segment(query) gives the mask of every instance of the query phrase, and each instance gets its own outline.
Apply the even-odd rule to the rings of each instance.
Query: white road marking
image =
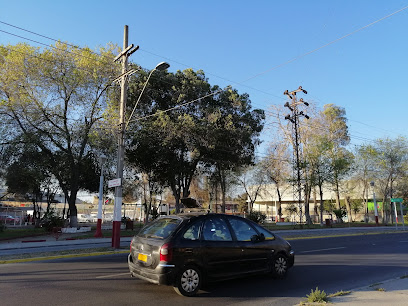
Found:
[[[326,251],[333,250],[344,249],[347,247],[335,247],[337,248],[332,248],[320,249],[316,250],[304,251],[298,253],[310,253],[315,252]]]
[[[95,277],[98,279],[99,278],[108,278],[118,276],[126,275],[130,275],[130,272],[126,272],[128,273],[113,274],[109,275],[99,276]]]

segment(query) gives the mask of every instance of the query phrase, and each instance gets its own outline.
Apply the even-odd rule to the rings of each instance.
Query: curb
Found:
[[[401,232],[388,231],[384,231],[386,232],[365,233],[357,233],[330,235],[314,236],[294,237],[286,237],[286,238],[282,236],[285,240],[301,240],[310,239],[329,238],[339,237],[358,236],[374,235],[387,234],[398,234]]]
[[[0,264],[20,263],[36,261],[40,261],[57,259],[68,258],[82,257],[93,256],[100,256],[105,255],[120,254],[129,253],[129,251],[127,250],[122,250],[120,251],[108,251],[100,252],[80,253],[76,254],[58,255],[53,255],[41,257],[37,257],[20,259],[0,260]]]

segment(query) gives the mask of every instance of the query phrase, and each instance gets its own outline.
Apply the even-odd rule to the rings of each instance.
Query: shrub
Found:
[[[311,290],[311,293],[307,295],[307,301],[310,303],[324,303],[328,302],[328,297],[326,293],[322,290],[319,290],[317,286],[315,291]]]
[[[257,211],[252,211],[245,217],[248,219],[257,223],[263,223],[265,221],[266,217],[266,215],[261,212]]]
[[[342,208],[338,209],[334,209],[333,212],[336,216],[337,220],[342,220],[343,217],[347,216],[347,210],[345,208]]]
[[[52,209],[49,210],[49,211],[45,213],[40,223],[41,227],[45,228],[46,231],[51,232],[54,227],[63,227],[64,223],[64,219],[56,214],[54,210]]]
[[[6,225],[2,224],[0,224],[0,232],[2,232],[6,229]]]

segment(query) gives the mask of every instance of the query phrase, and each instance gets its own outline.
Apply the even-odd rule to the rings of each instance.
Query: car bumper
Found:
[[[128,254],[128,263],[131,276],[156,284],[161,285],[173,285],[175,278],[175,266],[166,264],[160,264],[154,269],[144,267],[135,262],[131,254]]]

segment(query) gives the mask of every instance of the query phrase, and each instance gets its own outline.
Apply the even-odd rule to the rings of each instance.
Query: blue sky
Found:
[[[112,1],[40,1],[12,1],[0,0],[0,21],[5,22],[47,36],[79,45],[94,48],[112,42],[122,46],[124,25],[129,25],[129,42],[140,46],[140,50],[132,55],[131,60],[149,69],[165,59],[171,64],[170,71],[182,70],[190,67],[204,70],[211,84],[223,87],[230,84],[242,93],[248,92],[254,107],[266,109],[272,104],[284,104],[283,91],[294,90],[300,85],[310,93],[303,99],[315,102],[321,107],[325,104],[333,103],[346,109],[352,144],[361,144],[380,137],[407,136],[407,96],[406,89],[408,65],[408,41],[406,32],[408,28],[408,8],[350,36],[288,64],[274,68],[290,60],[322,46],[399,10],[408,6],[408,1],[396,0],[383,1],[378,0],[284,1],[261,0],[255,1],[226,0],[188,1],[121,1],[116,4]],[[0,30],[9,32],[48,44],[53,42],[0,23]],[[25,40],[0,31],[0,44],[14,44]],[[267,142],[270,131],[266,130],[262,137]],[[258,151],[261,155],[265,145]]]

